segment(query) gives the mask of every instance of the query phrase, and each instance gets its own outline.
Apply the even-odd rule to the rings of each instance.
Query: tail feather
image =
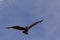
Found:
[[[23,33],[25,34],[29,34],[27,33],[29,32],[24,30]]]
[[[25,30],[23,32],[24,34],[28,34],[28,27],[25,27]]]

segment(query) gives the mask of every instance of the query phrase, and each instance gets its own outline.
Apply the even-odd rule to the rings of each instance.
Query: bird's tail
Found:
[[[23,33],[26,34],[28,34],[28,29],[26,32],[24,29]]]
[[[27,26],[23,32],[24,34],[28,34],[28,30],[29,30]]]

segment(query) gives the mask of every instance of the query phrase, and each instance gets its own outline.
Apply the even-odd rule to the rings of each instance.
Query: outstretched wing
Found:
[[[29,29],[36,25],[37,24],[42,22],[43,20],[44,19],[41,20],[36,22],[29,26]]]
[[[12,28],[15,29],[20,30],[24,30],[26,28],[18,26],[17,26],[14,26],[10,27],[5,27],[8,29]]]

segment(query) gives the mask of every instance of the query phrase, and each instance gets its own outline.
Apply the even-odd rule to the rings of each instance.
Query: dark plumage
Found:
[[[18,26],[6,27],[7,29],[14,28],[12,29],[22,30],[24,34],[28,34],[28,30],[37,24],[42,22],[44,20],[39,20],[41,21],[38,21],[34,23],[29,26],[23,27]]]

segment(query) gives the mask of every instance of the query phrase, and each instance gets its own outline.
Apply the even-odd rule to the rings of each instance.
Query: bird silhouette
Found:
[[[33,27],[37,24],[42,22],[44,20],[40,20],[40,21],[35,22],[29,26],[24,27],[18,26],[6,27],[7,29],[14,28],[12,29],[23,30],[21,31],[25,34],[28,34],[28,30]]]

